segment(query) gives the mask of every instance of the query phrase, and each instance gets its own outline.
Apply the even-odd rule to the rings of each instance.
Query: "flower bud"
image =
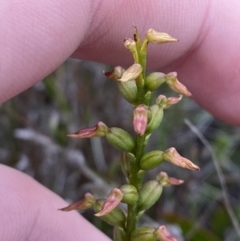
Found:
[[[114,188],[111,192],[108,197],[105,201],[100,212],[96,213],[95,216],[103,216],[109,213],[120,203],[122,199],[124,194],[123,193],[120,189],[116,188]]]
[[[147,90],[153,91],[160,87],[166,80],[165,77],[166,75],[164,73],[158,72],[154,72],[150,74],[146,77],[145,83],[145,87],[146,85]]]
[[[161,172],[157,175],[156,179],[159,183],[159,184],[163,186],[178,185],[182,184],[184,181],[180,179],[177,179],[172,177],[168,177],[167,173],[165,172]]]
[[[128,152],[132,152],[134,150],[135,144],[135,143],[131,135],[124,130],[116,127],[113,127],[109,129],[109,131],[106,135],[106,137],[109,143],[116,148],[120,150]]]
[[[178,239],[170,234],[166,227],[163,225],[161,225],[155,232],[155,234],[154,232],[156,238],[158,239],[156,240],[163,241],[178,241]]]
[[[67,136],[69,137],[76,138],[85,138],[98,137],[105,136],[108,132],[109,129],[108,128],[103,122],[99,121],[97,125],[93,127],[84,128],[72,134],[68,134]]]
[[[77,210],[81,211],[92,208],[94,205],[96,201],[94,197],[91,193],[87,193],[83,196],[85,197],[81,200],[73,203],[66,207],[60,209],[58,210],[65,211]]]
[[[129,102],[134,105],[137,103],[137,96],[138,92],[135,80],[130,80],[132,81],[122,82],[118,82],[118,86],[119,90],[124,98]]]
[[[106,72],[105,71],[103,72],[105,76],[109,78],[109,79],[116,80],[120,79],[122,76],[125,70],[125,69],[120,66],[116,66],[112,71]]]
[[[124,44],[125,48],[126,48],[132,52],[133,53],[137,51],[136,47],[136,43],[133,39],[129,38],[124,40]]]
[[[178,153],[174,147],[172,147],[164,151],[163,156],[164,159],[174,164],[183,168],[185,168],[193,170],[198,170],[199,172],[200,168],[196,165],[194,164],[189,160],[183,157]]]
[[[159,95],[157,99],[156,104],[160,106],[161,108],[166,109],[170,107],[175,104],[177,104],[180,100],[181,102],[182,96],[183,95],[179,95],[179,97],[171,97],[167,98],[167,97],[163,95]]]
[[[148,113],[149,111],[147,106],[143,105],[138,105],[133,111],[133,124],[134,130],[137,134],[142,136],[143,135],[145,134],[146,126],[147,128],[148,117]]]
[[[182,83],[178,81],[177,77],[177,73],[176,72],[172,72],[166,75],[166,82],[171,89],[176,92],[186,96],[190,96],[192,95],[188,90]]]
[[[177,42],[178,40],[170,36],[169,34],[156,31],[152,28],[148,30],[146,37],[148,40],[150,42],[158,44],[173,42]]]
[[[125,232],[122,228],[116,227],[114,227],[113,236],[114,239],[112,240],[117,241],[124,241],[126,240],[126,236]]]
[[[146,182],[142,187],[139,192],[139,196],[138,205],[139,211],[142,211],[147,209],[151,207],[159,198],[162,192],[162,187],[156,180],[153,180]]]
[[[114,209],[109,213],[103,216],[98,217],[100,218],[109,224],[115,226],[124,228],[124,226],[126,221],[126,217],[123,211],[118,207],[117,207]],[[95,213],[96,212],[100,212],[102,209],[103,205],[105,201],[106,200],[100,199],[98,200],[97,200],[94,206]]]
[[[137,45],[135,41],[129,38],[124,40],[124,44],[125,48],[127,48],[133,55],[133,59],[134,57],[135,62],[139,62],[138,54],[137,49]]]
[[[152,151],[145,154],[140,161],[140,169],[145,171],[150,170],[156,167],[161,164],[164,160],[162,156],[163,151],[162,153],[162,151],[155,150],[157,151]]]
[[[120,187],[121,192],[123,193],[123,197],[121,202],[129,204],[135,204],[137,202],[139,195],[136,188],[132,185],[128,184],[125,184]]]
[[[157,105],[154,105],[150,107],[150,120],[147,126],[146,132],[147,134],[151,133],[151,132],[159,127],[162,121],[163,115],[163,108],[161,108]]]
[[[154,234],[156,229],[151,227],[143,226],[144,227],[140,227],[134,230],[131,235],[131,241],[157,241],[156,235]]]
[[[123,82],[134,80],[141,74],[142,70],[142,66],[139,64],[136,63],[131,66],[125,71],[120,79],[117,80]]]

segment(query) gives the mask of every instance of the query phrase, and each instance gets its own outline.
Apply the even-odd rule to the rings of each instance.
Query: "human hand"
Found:
[[[136,25],[142,34],[150,27],[166,32],[179,39],[180,43],[151,47],[149,65],[150,69],[165,71],[177,71],[179,78],[189,89],[198,103],[217,117],[229,123],[239,125],[240,121],[239,95],[240,89],[239,79],[240,75],[240,21],[239,13],[240,9],[240,4],[239,0],[225,1],[210,1],[192,0],[180,1],[176,0],[164,1],[149,0],[147,4],[143,1],[114,1],[110,0],[100,1],[63,0],[41,1],[28,1],[0,0],[0,27],[1,31],[0,46],[0,88],[1,92],[0,103],[29,87],[49,74],[71,55],[81,58],[113,64],[122,65],[130,63],[130,56],[121,43],[124,38],[132,35],[132,25]]]
[[[240,47],[240,20],[238,13],[240,9],[239,1],[195,1],[188,0],[180,2],[176,0],[162,1],[151,0],[147,2],[143,0],[128,1],[124,0],[120,1],[104,0],[89,1],[73,0],[34,1],[24,0],[20,1],[8,0],[0,0],[0,27],[1,31],[0,46],[0,102],[4,101],[29,87],[49,74],[71,55],[75,57],[108,63],[115,65],[126,65],[130,63],[130,55],[122,46],[121,41],[132,34],[132,25],[136,25],[141,33],[145,33],[147,29],[151,27],[161,31],[166,32],[179,39],[180,43],[162,45],[150,48],[149,68],[164,72],[177,70],[180,81],[184,83],[192,93],[195,100],[202,106],[216,116],[232,124],[240,125],[239,93],[240,87],[239,81],[240,73],[240,55],[238,51]],[[69,235],[87,230],[68,228]],[[19,176],[15,174],[14,179],[17,190],[23,181],[15,181]],[[10,203],[12,194],[6,196],[6,204]],[[48,195],[44,199],[55,200],[56,196]],[[52,230],[62,231],[61,225]],[[22,223],[16,219],[15,228]],[[83,220],[71,214],[75,220]],[[28,179],[30,185],[36,186]],[[39,232],[44,233],[41,228],[39,226]],[[32,198],[28,194],[25,198]],[[8,210],[13,209],[10,205]],[[6,224],[0,227],[7,227]]]
[[[30,177],[18,171],[6,166],[0,164],[0,217],[0,241],[24,241],[28,240],[35,241],[56,241],[109,241],[110,239],[105,236],[102,232],[94,227],[86,220],[76,212],[64,212],[56,210],[67,205],[68,204],[55,194],[35,181]]]

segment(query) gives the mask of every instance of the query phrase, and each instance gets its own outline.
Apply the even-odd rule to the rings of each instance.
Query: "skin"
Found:
[[[183,1],[175,0],[148,0],[146,5],[146,0],[107,0],[103,1],[99,0],[68,0],[37,1],[31,0],[0,0],[0,27],[1,31],[0,44],[0,103],[5,101],[31,86],[52,72],[62,63],[71,56],[78,58],[125,66],[132,63],[130,54],[122,45],[123,39],[132,35],[132,25],[136,25],[143,35],[150,27],[169,34],[179,39],[179,43],[157,46],[151,45],[149,52],[149,69],[164,72],[176,71],[181,82],[185,84],[193,95],[193,99],[200,105],[218,118],[233,125],[240,125],[240,86],[239,82],[240,76],[240,19],[239,15],[240,5],[239,0],[205,0],[187,0]],[[65,205],[64,201],[36,182],[23,174],[4,166],[0,166],[0,222],[1,238],[8,241],[35,240],[97,240],[102,241],[109,240],[76,213],[63,213],[55,210]]]

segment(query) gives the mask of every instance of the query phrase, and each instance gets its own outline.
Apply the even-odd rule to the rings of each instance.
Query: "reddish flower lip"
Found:
[[[170,107],[175,104],[176,104],[182,100],[182,95],[179,95],[179,97],[171,97],[167,98],[167,97],[163,95],[159,95],[157,99],[156,104],[157,104],[163,108],[166,109]]]
[[[82,211],[90,208],[93,207],[94,204],[96,200],[95,200],[94,196],[90,193],[87,193],[85,194],[83,199],[79,201],[77,201],[71,204],[66,207],[59,209],[59,210],[63,211],[67,211],[78,210]]]
[[[178,239],[171,235],[167,228],[163,225],[161,225],[155,232],[155,233],[157,237],[160,241],[178,241]]]
[[[93,137],[95,132],[96,132],[97,128],[98,127],[92,127],[88,128],[85,128],[78,131],[74,133],[66,135],[69,137],[76,138],[86,138]]]
[[[105,136],[107,134],[108,130],[108,128],[103,122],[99,121],[96,126],[84,128],[72,134],[68,134],[67,136],[73,138],[85,138],[98,137]]]
[[[163,158],[172,163],[183,168],[185,168],[193,170],[198,170],[199,172],[200,168],[199,167],[186,158],[182,157],[176,150],[174,147],[172,147],[168,149],[163,153]]]
[[[188,91],[188,90],[185,85],[184,85],[180,82],[179,81],[177,78],[177,74],[176,72],[172,72],[166,75],[166,82],[170,88],[174,91],[178,93],[189,97],[193,95]]]
[[[105,201],[100,212],[96,213],[95,216],[103,216],[111,212],[121,201],[123,197],[123,194],[121,190],[117,188],[114,188],[111,192],[108,197]]]
[[[167,173],[165,172],[160,172],[157,176],[156,180],[162,185],[165,186],[175,185],[179,185],[185,182],[183,181],[185,180],[178,179],[173,177],[169,177]]]

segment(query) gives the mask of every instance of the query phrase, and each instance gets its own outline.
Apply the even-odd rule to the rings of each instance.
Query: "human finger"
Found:
[[[0,214],[0,228],[1,240],[12,241],[39,240],[64,241],[68,240],[75,241],[93,241],[97,240],[102,241],[111,241],[103,233],[95,228],[86,220],[76,212],[62,212],[57,209],[66,206],[66,202],[49,190],[38,183],[30,177],[18,171],[4,165],[0,165]]]
[[[240,56],[236,51],[240,46],[240,31],[237,27],[240,22],[237,9],[240,9],[239,1],[214,1],[180,1],[175,0],[167,1],[149,0],[147,5],[145,1],[76,1],[72,0],[66,5],[66,1],[52,1],[50,6],[44,1],[23,1],[14,9],[15,19],[6,12],[13,4],[14,0],[2,1],[4,4],[0,11],[4,34],[0,41],[0,47],[3,54],[4,64],[0,56],[0,63],[2,67],[0,74],[1,101],[6,99],[25,89],[51,72],[75,50],[75,57],[114,64],[126,65],[130,63],[130,56],[120,43],[123,39],[131,34],[131,25],[137,25],[141,33],[145,33],[149,26],[168,33],[180,40],[178,44],[151,47],[149,55],[149,68],[166,71],[177,71],[181,81],[185,83],[193,94],[193,98],[202,106],[219,118],[236,125],[240,124],[239,95],[239,70]]]

